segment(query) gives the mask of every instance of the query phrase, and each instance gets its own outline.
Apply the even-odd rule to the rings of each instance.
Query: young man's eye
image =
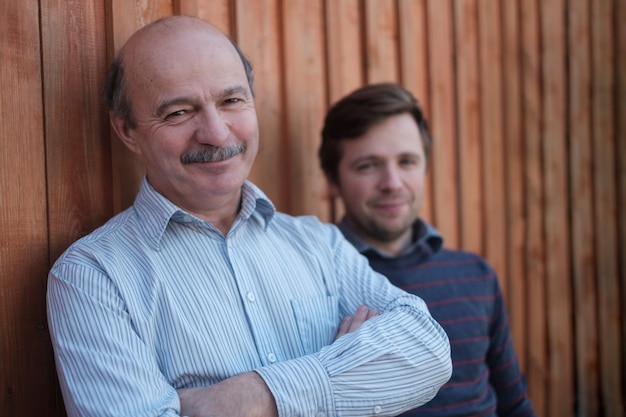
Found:
[[[367,163],[363,163],[356,166],[356,170],[359,172],[367,171],[373,169],[374,165],[374,164],[369,162]]]

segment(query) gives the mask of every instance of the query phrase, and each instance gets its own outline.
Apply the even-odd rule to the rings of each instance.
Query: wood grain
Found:
[[[460,243],[459,232],[459,205],[457,181],[458,181],[456,127],[454,79],[453,70],[453,26],[452,3],[448,0],[429,0],[427,6],[429,29],[429,68],[431,87],[431,126],[434,139],[432,158],[431,174],[433,178],[433,223],[445,237],[447,246],[451,248],[458,248]]]
[[[527,313],[529,329],[528,334],[528,349],[526,353],[526,370],[530,394],[536,413],[540,416],[546,416],[550,400],[547,394],[547,380],[549,376],[548,350],[546,341],[547,333],[545,250],[543,212],[544,201],[543,172],[541,141],[543,115],[541,96],[541,66],[539,31],[539,13],[538,0],[526,0],[521,8],[522,80],[522,101],[524,136],[525,176],[524,180],[525,208],[527,224],[525,256],[528,299],[529,309]]]
[[[575,327],[575,346],[577,350],[576,371],[580,376],[577,399],[582,409],[586,410],[589,417],[600,417],[598,368],[600,359],[598,355],[597,307],[597,279],[595,267],[594,233],[593,226],[593,161],[591,123],[591,54],[589,16],[590,11],[589,0],[576,0],[570,2],[568,13],[568,44],[578,46],[569,53],[570,82],[570,106],[568,126],[570,131],[569,169],[571,196],[571,230],[573,294],[576,314]]]
[[[506,206],[505,220],[507,229],[506,244],[507,269],[499,279],[506,281],[508,290],[506,298],[508,309],[510,313],[511,332],[521,368],[526,370],[526,353],[528,343],[527,328],[528,322],[526,312],[529,308],[526,281],[525,247],[526,243],[526,220],[524,206],[524,142],[522,100],[521,47],[520,9],[521,5],[519,1],[507,1],[501,3],[501,26],[503,49],[502,73],[503,91],[504,161],[506,176],[505,194]]]
[[[455,54],[458,58],[455,74],[456,75],[458,124],[457,129],[459,161],[459,200],[461,221],[460,226],[460,248],[478,253],[485,253],[485,223],[483,222],[485,209],[483,198],[483,155],[487,148],[483,148],[481,126],[481,105],[479,67],[478,10],[476,2],[472,0],[453,1],[455,21]]]
[[[544,167],[543,180],[545,191],[544,198],[545,246],[550,255],[546,257],[546,282],[548,331],[547,340],[551,360],[549,364],[548,393],[550,400],[547,415],[570,415],[574,413],[573,376],[573,347],[570,267],[569,258],[568,195],[566,163],[567,159],[566,138],[566,95],[565,40],[566,26],[564,18],[565,6],[564,0],[553,0],[540,3],[541,18],[542,61],[541,74],[544,86],[542,94],[543,107],[542,158]]]
[[[614,28],[605,22],[610,22],[615,11],[611,1],[591,1],[591,43],[592,47],[591,62],[592,74],[591,111],[594,188],[594,224],[596,256],[600,353],[600,371],[601,395],[608,416],[615,417],[624,417],[624,365],[622,361],[624,345],[620,333],[621,322],[620,291],[618,264],[617,215],[616,172],[616,146],[615,117],[613,112],[606,109],[615,109],[615,71]],[[625,54],[624,49],[617,54]]]

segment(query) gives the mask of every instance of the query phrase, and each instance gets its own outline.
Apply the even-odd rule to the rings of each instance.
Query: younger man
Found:
[[[362,87],[337,102],[326,115],[319,156],[333,196],[340,197],[344,202],[346,213],[339,226],[346,238],[367,258],[374,269],[388,277],[396,286],[418,295],[425,300],[434,318],[438,320],[449,336],[452,349],[453,375],[430,402],[403,415],[411,416],[534,416],[510,336],[506,309],[496,275],[489,265],[477,255],[444,248],[442,237],[434,228],[418,217],[423,198],[431,137],[425,118],[415,98],[400,85],[385,83]]]

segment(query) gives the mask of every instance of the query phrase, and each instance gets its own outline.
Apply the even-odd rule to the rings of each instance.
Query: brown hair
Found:
[[[329,180],[334,183],[338,183],[338,167],[342,154],[341,144],[343,140],[350,140],[361,136],[368,131],[371,127],[392,116],[405,113],[411,114],[418,126],[427,162],[429,158],[432,140],[427,121],[419,104],[412,94],[400,85],[393,83],[379,83],[361,87],[341,99],[332,106],[326,115],[321,133],[322,141],[318,153],[322,169]]]

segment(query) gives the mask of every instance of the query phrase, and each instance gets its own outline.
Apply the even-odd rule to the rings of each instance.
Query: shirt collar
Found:
[[[195,216],[181,209],[161,194],[157,192],[149,182],[145,175],[141,183],[139,192],[134,202],[134,206],[148,240],[157,251],[160,242],[170,221],[195,224],[211,229],[216,230],[210,223]],[[246,181],[242,187],[242,196],[241,207],[233,226],[231,232],[244,222],[251,219],[261,222],[264,229],[268,227],[276,211],[272,202],[259,188],[250,181]]]
[[[396,258],[411,254],[420,253],[435,253],[439,251],[443,245],[443,237],[435,228],[422,219],[417,218],[413,225],[413,239],[411,245],[398,255],[392,256],[381,252],[358,236],[348,225],[345,217],[343,217],[338,226],[341,231],[348,241],[352,243],[360,253],[372,252],[383,258]]]

